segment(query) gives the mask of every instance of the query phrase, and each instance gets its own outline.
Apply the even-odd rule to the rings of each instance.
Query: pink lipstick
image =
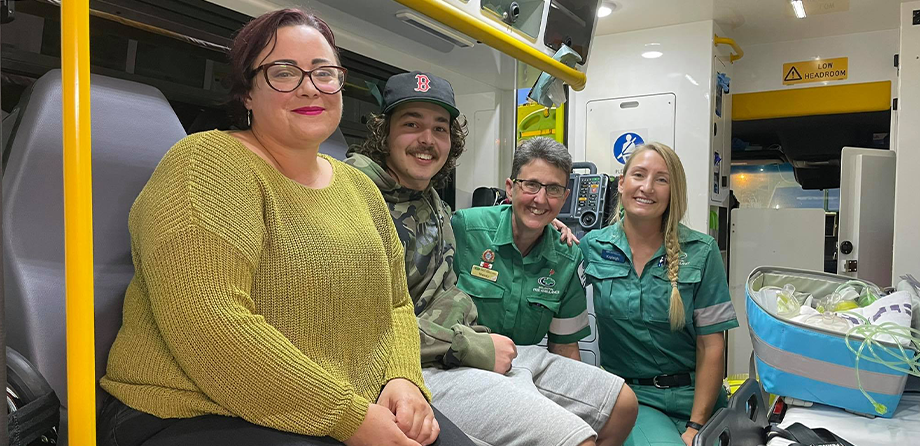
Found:
[[[326,110],[321,107],[303,107],[293,110],[293,112],[304,115],[314,116],[322,113]]]

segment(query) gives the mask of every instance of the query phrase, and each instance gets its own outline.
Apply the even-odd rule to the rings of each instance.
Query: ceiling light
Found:
[[[619,8],[616,3],[608,1],[604,1],[597,9],[597,17],[601,18],[609,16],[612,12]]]
[[[663,54],[662,52],[656,51],[646,51],[648,52],[644,52],[640,55],[644,58],[651,59],[660,58]]]
[[[802,19],[806,17],[806,14],[802,0],[790,0],[795,14],[798,19]]]

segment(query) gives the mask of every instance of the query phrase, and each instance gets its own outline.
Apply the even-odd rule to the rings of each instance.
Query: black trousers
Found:
[[[132,409],[113,397],[107,396],[102,412],[99,416],[97,434],[99,446],[287,446],[343,445],[342,443],[329,437],[310,437],[277,430],[249,423],[241,418],[210,415],[184,419],[163,419]],[[435,409],[434,413],[441,429],[439,439],[432,446],[474,446],[471,440],[442,414]]]

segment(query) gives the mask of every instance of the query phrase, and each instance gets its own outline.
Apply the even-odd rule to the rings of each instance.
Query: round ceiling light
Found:
[[[611,13],[619,8],[619,6],[617,3],[610,1],[604,1],[598,8],[597,13],[597,17],[601,18],[609,16]]]

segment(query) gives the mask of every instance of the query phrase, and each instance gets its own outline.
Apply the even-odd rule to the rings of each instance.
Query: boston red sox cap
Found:
[[[390,77],[386,84],[383,96],[383,113],[388,113],[401,104],[411,102],[428,102],[437,104],[446,109],[453,120],[460,114],[455,104],[454,92],[450,83],[442,78],[426,73],[416,71],[407,73],[398,74]]]

